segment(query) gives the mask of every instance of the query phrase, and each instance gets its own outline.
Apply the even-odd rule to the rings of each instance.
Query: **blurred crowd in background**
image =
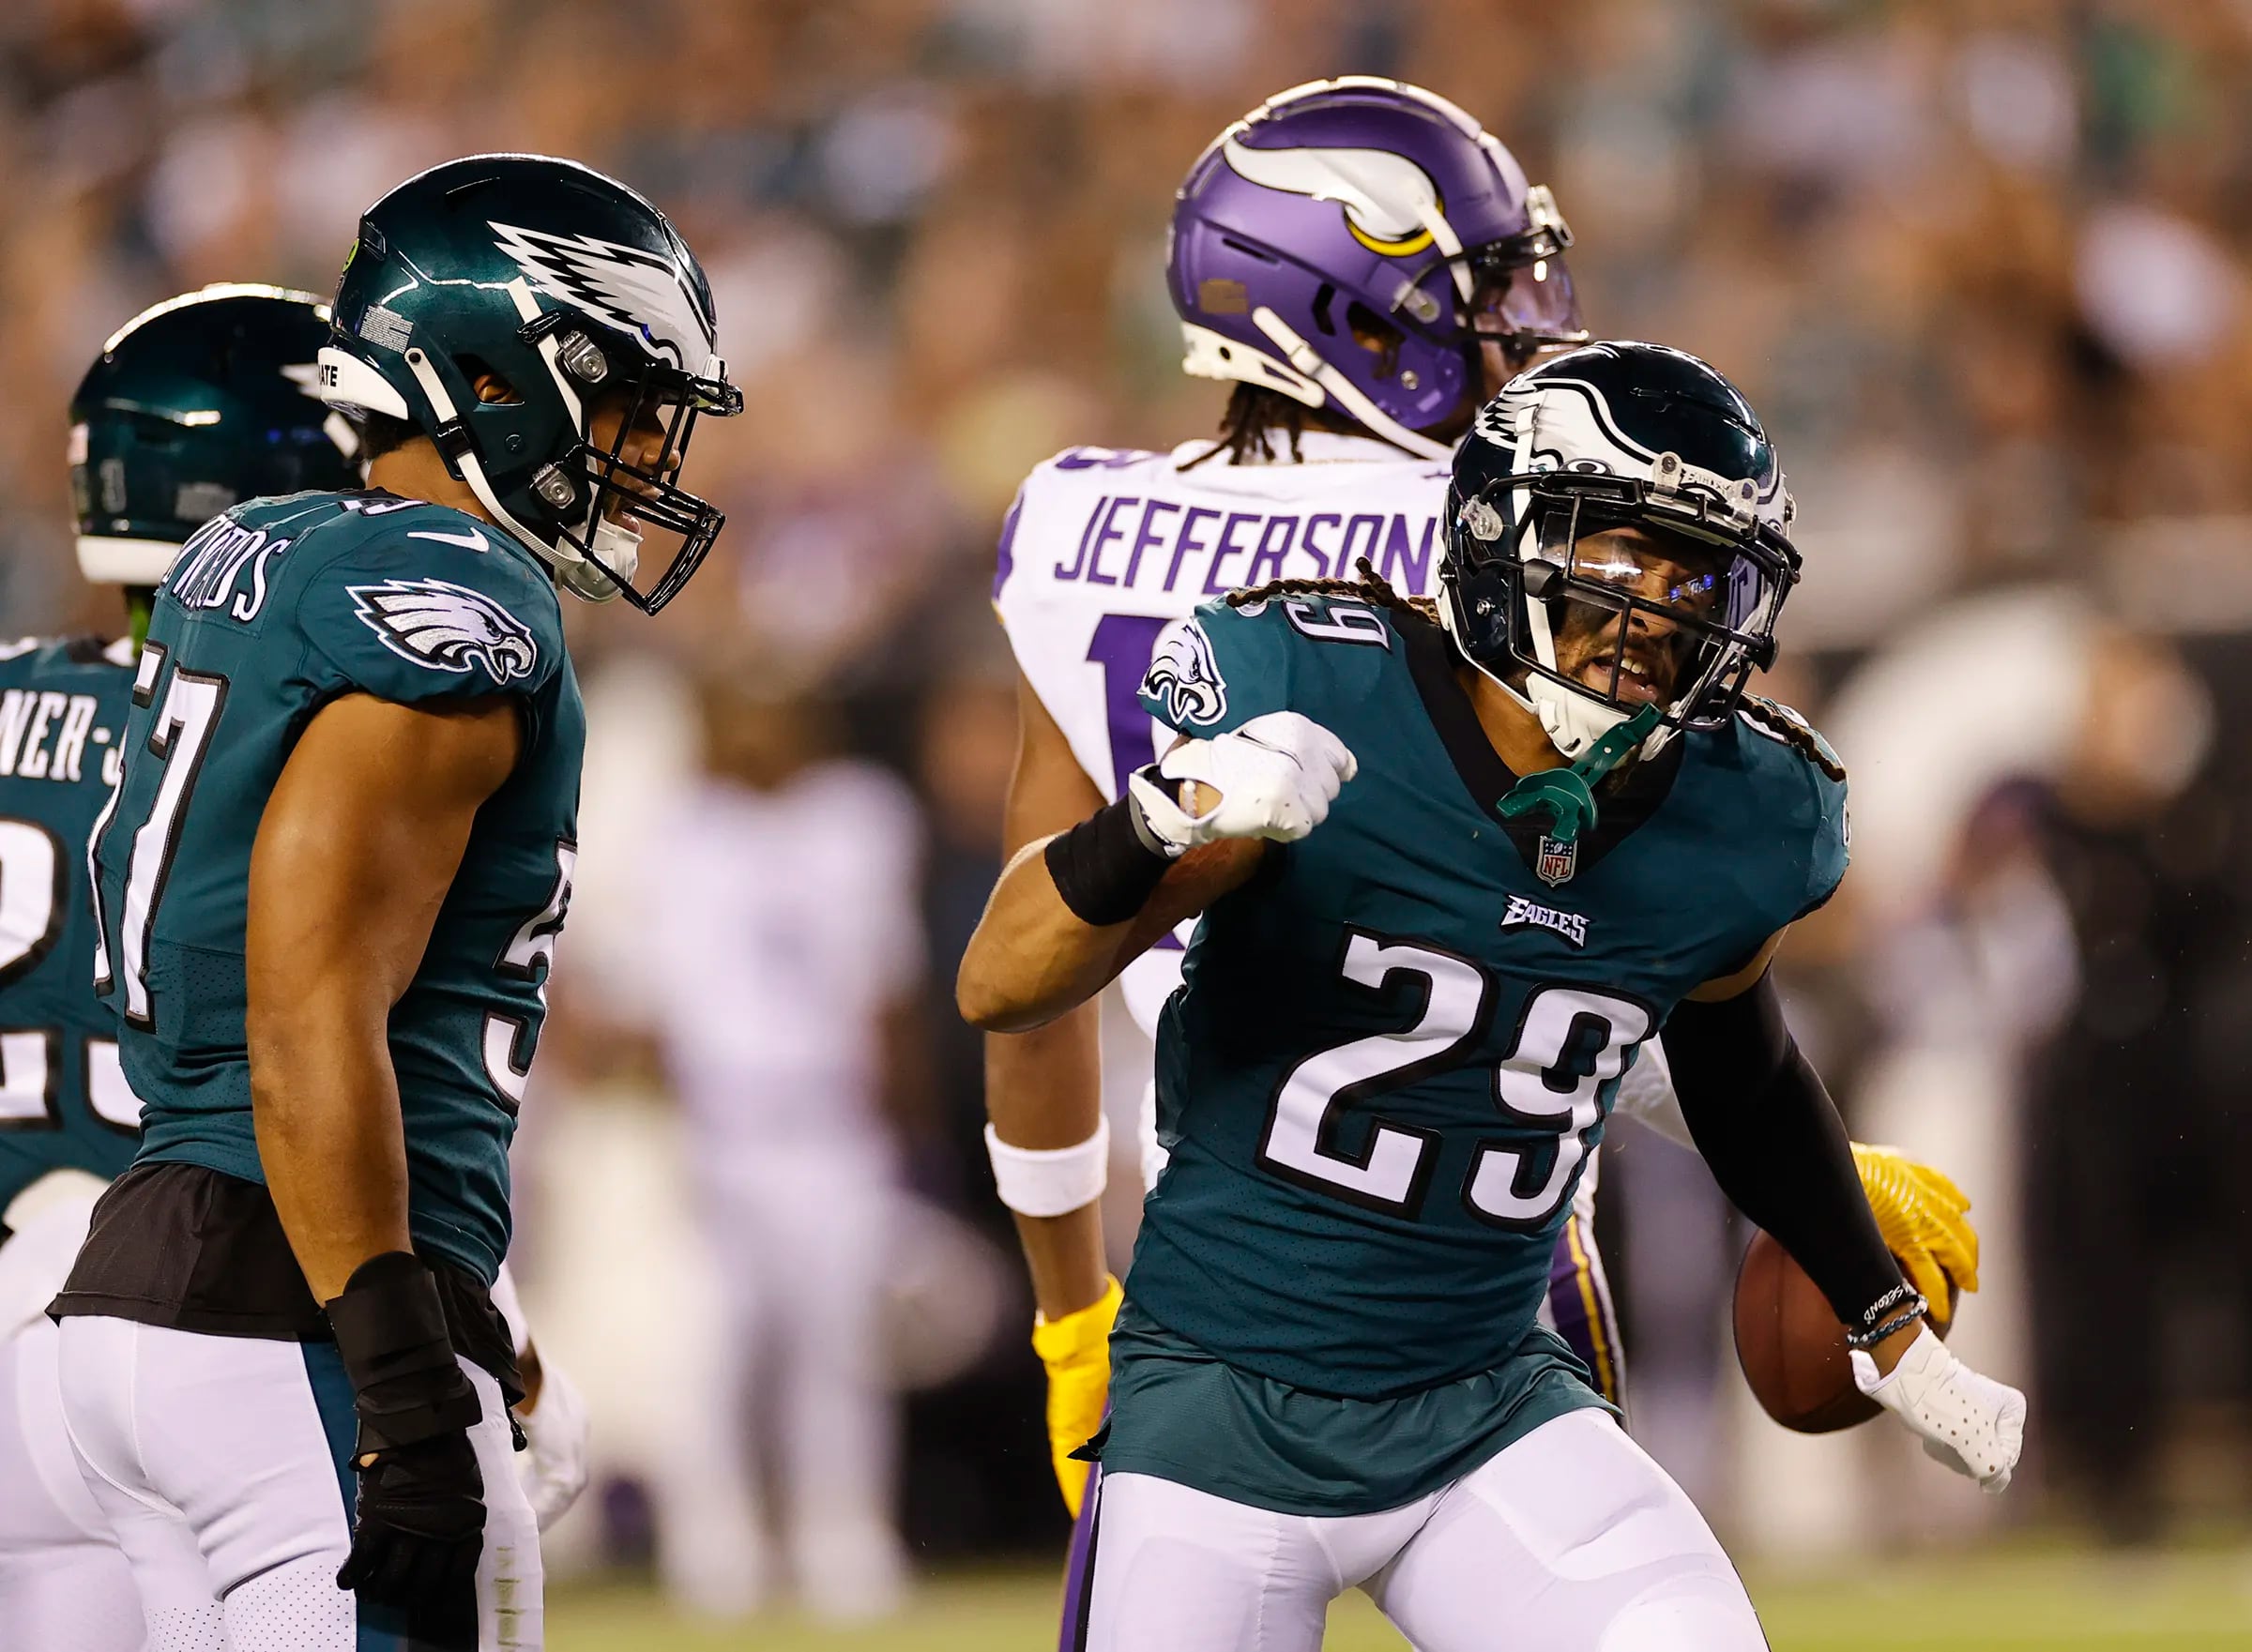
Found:
[[[2252,1133],[2233,1113],[2252,1063],[2252,781],[2235,759],[2252,699],[2252,4],[2245,0],[10,0],[0,20],[0,621],[9,633],[116,626],[69,559],[62,407],[106,333],[149,302],[215,279],[329,289],[362,205],[422,165],[478,149],[544,150],[609,169],[665,206],[707,262],[745,418],[704,427],[684,479],[731,519],[698,584],[656,624],[621,609],[574,615],[594,727],[580,897],[522,1155],[526,1278],[543,1340],[583,1374],[614,1483],[564,1530],[564,1565],[654,1543],[668,1580],[715,1614],[746,1609],[784,1577],[844,1612],[891,1598],[903,1557],[1037,1549],[1058,1536],[1023,1290],[980,1152],[980,1045],[951,1015],[951,970],[991,882],[1014,734],[1012,667],[986,604],[997,526],[1024,471],[1068,444],[1167,447],[1212,429],[1224,390],[1185,377],[1161,274],[1172,189],[1220,128],[1271,92],[1340,71],[1412,79],[1465,105],[1552,187],[1578,238],[1568,258],[1592,327],[1698,352],[1742,384],[1775,435],[1798,497],[1806,577],[1786,614],[1776,691],[1819,721],[1853,775],[1855,876],[1787,953],[1795,1021],[1856,1128],[1954,1171],[1978,1202],[1988,1262],[1957,1335],[1977,1364],[2035,1389],[2032,1491],[2001,1514],[2081,1522],[2129,1543],[2252,1509]],[[1726,1352],[1724,1306],[1740,1242],[1696,1162],[1621,1126],[1604,1184],[1639,1431],[1728,1529],[1773,1551],[1951,1538],[1996,1517],[1859,1436],[1800,1442],[1750,1417]]]

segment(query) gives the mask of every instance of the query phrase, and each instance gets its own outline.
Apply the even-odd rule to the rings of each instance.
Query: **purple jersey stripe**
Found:
[[[1089,1631],[1092,1586],[1103,1469],[1099,1462],[1091,1466],[1079,1515],[1074,1523],[1069,1551],[1058,1645],[1060,1652],[1084,1652]]]
[[[1024,492],[1020,489],[1004,519],[1000,533],[997,550],[996,574],[992,592],[993,599],[997,602],[1013,568],[1013,540],[1024,507]]]
[[[1615,1404],[1621,1403],[1621,1365],[1615,1319],[1608,1284],[1590,1233],[1583,1232],[1577,1214],[1568,1218],[1552,1257],[1548,1291],[1550,1310],[1559,1334],[1593,1376],[1598,1392]]]

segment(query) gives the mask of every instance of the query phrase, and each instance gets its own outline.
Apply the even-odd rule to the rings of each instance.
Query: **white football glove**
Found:
[[[574,1504],[588,1481],[588,1419],[583,1398],[565,1373],[544,1359],[538,1402],[530,1411],[516,1413],[526,1440],[526,1449],[516,1458],[518,1475],[541,1531],[545,1531]]]
[[[1262,838],[1289,842],[1304,837],[1324,820],[1342,785],[1358,772],[1355,757],[1333,734],[1297,712],[1278,711],[1254,718],[1231,733],[1179,744],[1156,763],[1129,776],[1129,791],[1149,832],[1173,855],[1220,839]],[[1183,805],[1194,781],[1220,793],[1218,804],[1201,814],[1191,814]]]
[[[2023,1392],[1967,1368],[1925,1325],[1889,1375],[1880,1376],[1872,1356],[1857,1348],[1849,1355],[1858,1389],[1900,1417],[1922,1440],[1927,1456],[1977,1481],[1983,1490],[1997,1493],[2006,1489],[2022,1449],[2027,1403]]]

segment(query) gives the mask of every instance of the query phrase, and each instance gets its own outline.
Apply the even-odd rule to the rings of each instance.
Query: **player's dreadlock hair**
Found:
[[[1279,597],[1308,595],[1347,597],[1438,625],[1440,612],[1432,599],[1403,595],[1376,570],[1366,555],[1356,561],[1356,579],[1309,578],[1279,579],[1261,586],[1229,592],[1225,600],[1234,608]]]
[[[1844,766],[1809,725],[1773,701],[1748,693],[1740,697],[1739,711],[1796,750],[1833,782],[1844,783],[1848,778]]]
[[[1184,471],[1199,466],[1225,450],[1232,465],[1275,460],[1274,437],[1278,432],[1286,439],[1291,462],[1301,462],[1301,440],[1307,428],[1356,434],[1362,428],[1334,411],[1308,405],[1278,391],[1250,382],[1237,382],[1219,425],[1220,438],[1210,449],[1178,468]],[[1355,341],[1382,358],[1379,376],[1389,376],[1396,363],[1403,337],[1399,330],[1356,301],[1348,308],[1347,321]]]
[[[1178,468],[1186,472],[1225,451],[1232,465],[1274,460],[1277,456],[1273,438],[1279,431],[1286,439],[1291,462],[1301,461],[1301,439],[1313,411],[1298,401],[1264,386],[1240,382],[1235,385],[1219,425],[1220,438],[1206,451]]]

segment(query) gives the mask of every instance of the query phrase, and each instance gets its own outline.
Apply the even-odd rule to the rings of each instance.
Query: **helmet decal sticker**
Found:
[[[403,351],[413,337],[411,325],[399,313],[381,304],[369,307],[360,318],[358,329],[359,337],[377,347]]]
[[[538,289],[629,335],[642,339],[650,350],[689,373],[709,374],[716,347],[716,323],[706,301],[687,281],[677,260],[589,235],[565,236],[492,221],[499,245]]]
[[[1390,256],[1404,256],[1425,250],[1434,239],[1425,219],[1442,206],[1437,187],[1423,168],[1405,155],[1380,149],[1305,146],[1271,149],[1250,148],[1230,136],[1225,143],[1222,155],[1229,168],[1249,181],[1267,188],[1338,204],[1353,236],[1371,250]]]
[[[1208,636],[1194,620],[1186,620],[1167,626],[1158,638],[1150,664],[1140,690],[1145,696],[1164,699],[1169,715],[1178,721],[1208,726],[1218,722],[1226,712],[1226,693]]]
[[[438,579],[388,580],[380,584],[349,587],[358,616],[388,649],[421,667],[464,674],[477,665],[497,685],[532,674],[538,664],[538,646],[533,631],[495,599],[479,591]]]

